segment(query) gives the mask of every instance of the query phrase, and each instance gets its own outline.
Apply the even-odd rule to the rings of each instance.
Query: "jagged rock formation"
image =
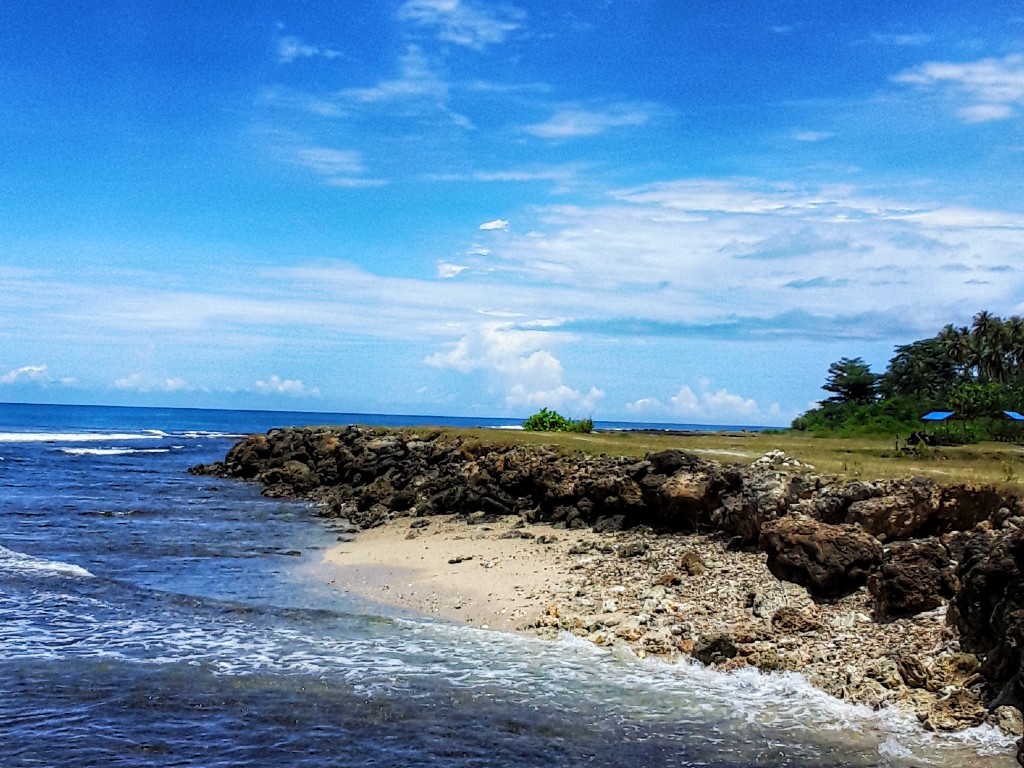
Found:
[[[800,584],[819,602],[837,599],[867,586],[875,620],[887,622],[933,610],[953,598],[949,619],[960,632],[962,649],[981,658],[980,673],[956,676],[959,694],[947,696],[922,717],[936,729],[977,722],[982,699],[989,708],[1024,705],[1022,653],[1024,634],[1024,503],[990,488],[938,484],[920,478],[874,482],[838,482],[770,455],[751,466],[718,464],[673,449],[647,455],[645,459],[565,454],[548,448],[482,444],[440,432],[420,433],[350,427],[338,429],[282,429],[246,438],[231,449],[223,462],[194,468],[195,472],[260,482],[266,495],[304,497],[318,501],[323,513],[369,528],[403,516],[455,515],[474,523],[516,515],[524,520],[604,532],[635,530],[651,534],[718,533],[734,547],[761,548],[775,577]],[[913,687],[946,678],[921,662],[898,658],[898,653],[856,685],[882,689],[894,681]],[[801,626],[813,633],[814,616],[775,605],[761,609],[778,627]],[[713,660],[730,659],[730,641],[742,645],[741,638],[719,638],[695,650]],[[767,669],[775,652],[763,649]]]

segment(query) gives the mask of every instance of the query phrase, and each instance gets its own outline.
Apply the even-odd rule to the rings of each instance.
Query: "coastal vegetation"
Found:
[[[562,432],[589,433],[593,431],[594,425],[592,419],[588,418],[577,420],[564,417],[557,412],[544,407],[538,412],[532,415],[522,424],[525,431],[548,432]]]
[[[823,389],[830,394],[819,405],[796,418],[791,427],[814,434],[850,437],[877,434],[908,434],[921,428],[920,416],[932,411],[946,411],[954,413],[955,426],[949,426],[943,436],[950,442],[973,442],[984,439],[1020,439],[1022,425],[1010,422],[1003,412],[1024,410],[1024,318],[1015,315],[1005,320],[984,310],[976,314],[970,327],[947,325],[934,336],[895,347],[895,353],[883,374],[874,373],[861,357],[844,357],[830,365]]]

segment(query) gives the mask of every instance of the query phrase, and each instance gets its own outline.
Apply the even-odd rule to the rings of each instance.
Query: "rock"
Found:
[[[756,544],[759,538],[762,525],[767,521],[775,519],[786,513],[789,493],[786,479],[777,473],[764,471],[750,475],[736,492],[723,497],[719,523],[724,532],[739,536],[743,545]]]
[[[1024,736],[1024,718],[1019,710],[1009,706],[1000,706],[995,709],[992,714],[993,723],[1004,735],[1012,737],[1019,737]]]
[[[934,485],[931,481],[919,478],[909,481],[896,481],[889,487],[891,491],[888,495],[856,501],[849,506],[846,517],[847,522],[861,525],[864,530],[882,540],[902,539],[919,533],[937,513],[937,507],[933,499]]]
[[[707,571],[707,567],[703,559],[696,552],[688,551],[680,557],[677,567],[680,571],[690,576],[699,576]]]
[[[771,616],[771,626],[773,631],[790,635],[816,631],[822,626],[820,620],[810,614],[791,607],[782,607]]]
[[[765,524],[761,530],[760,547],[768,556],[767,563],[769,570],[778,578],[800,584],[816,597],[832,598],[850,594],[865,584],[870,571],[880,563],[882,552],[881,544],[874,538],[853,524],[829,525],[804,517],[787,516]]]
[[[896,543],[886,548],[881,566],[869,576],[867,585],[874,602],[876,614],[881,618],[912,616],[935,608],[954,595],[955,577],[948,552],[938,539],[931,538],[926,540]]]
[[[728,659],[733,659],[737,655],[738,650],[731,636],[725,633],[719,633],[702,637],[696,644],[692,652],[692,656],[705,665],[719,664]]]
[[[1024,689],[1021,682],[1023,675],[1021,649],[1024,645],[1024,529],[1007,529],[997,534],[982,528],[967,543],[958,571],[960,585],[955,598],[955,618],[962,648],[985,657],[980,670],[994,693],[993,706],[1008,705],[1021,709],[1024,705]]]
[[[989,711],[975,694],[965,688],[955,688],[948,695],[935,701],[919,716],[925,728],[932,731],[955,731],[983,724]]]
[[[619,546],[617,552],[618,556],[622,558],[631,558],[641,556],[645,554],[649,551],[649,545],[643,541],[633,541]]]

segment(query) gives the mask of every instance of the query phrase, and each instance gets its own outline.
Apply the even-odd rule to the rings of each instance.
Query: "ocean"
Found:
[[[0,767],[55,766],[317,766],[631,766],[1015,766],[1011,740],[986,727],[943,737],[923,732],[911,716],[847,705],[827,697],[795,674],[721,673],[686,663],[672,665],[602,650],[578,640],[543,641],[419,618],[352,597],[317,578],[317,562],[339,533],[306,503],[262,498],[257,486],[189,475],[187,467],[222,458],[238,436],[283,425],[346,423],[418,426],[428,424],[511,426],[512,420],[69,406],[0,405]]]

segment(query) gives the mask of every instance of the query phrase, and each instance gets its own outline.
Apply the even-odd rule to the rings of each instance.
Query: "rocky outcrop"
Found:
[[[872,572],[868,579],[868,589],[874,601],[876,614],[881,620],[914,615],[934,609],[953,596],[956,584],[955,572],[949,553],[937,538],[929,538],[924,540],[895,543],[886,548],[881,565]]]
[[[244,439],[230,450],[223,462],[194,468],[195,472],[259,482],[267,495],[310,498],[326,516],[341,517],[364,529],[398,518],[451,515],[473,525],[506,517],[598,532],[715,533],[730,551],[760,549],[774,577],[803,586],[819,606],[862,593],[875,619],[899,631],[899,622],[940,611],[951,600],[950,620],[960,632],[962,649],[981,658],[980,674],[988,685],[979,699],[977,684],[924,717],[938,730],[977,721],[979,700],[991,709],[1024,704],[1022,653],[1024,633],[1024,504],[992,488],[937,484],[921,478],[872,482],[841,482],[809,473],[810,468],[773,453],[747,467],[711,462],[675,449],[649,454],[643,459],[563,453],[549,448],[480,443],[437,430],[414,432],[351,427],[274,430]],[[714,637],[694,638],[690,646],[664,628],[640,631],[627,619],[594,631],[621,639],[637,634],[651,651],[688,647],[717,664],[734,664],[743,657],[768,669],[789,665],[770,644],[772,633],[784,632],[794,637],[819,635],[820,618],[806,605],[797,609],[755,590],[750,599],[758,630],[752,634],[740,627]],[[852,675],[837,691],[867,701],[885,701],[891,685],[928,686],[941,677],[924,662],[893,659]],[[696,555],[692,564],[675,557],[658,576],[664,589],[700,577],[705,565]],[[609,555],[623,562],[648,560],[648,550],[622,553],[610,548]],[[966,690],[971,677],[950,684]]]
[[[963,648],[983,656],[981,670],[992,691],[991,707],[1007,705],[1020,709],[1024,708],[1024,589],[1024,528],[1012,527],[999,532],[983,529],[968,543],[959,570],[960,587],[955,598],[955,617]]]
[[[830,525],[806,517],[789,516],[763,524],[761,529],[760,546],[767,555],[767,567],[776,578],[803,585],[814,597],[827,598],[841,597],[855,591],[865,584],[869,574],[881,563],[882,547],[878,540],[857,526],[848,524]]]

